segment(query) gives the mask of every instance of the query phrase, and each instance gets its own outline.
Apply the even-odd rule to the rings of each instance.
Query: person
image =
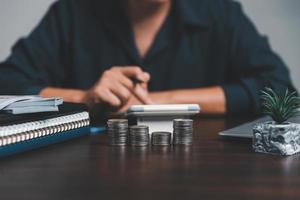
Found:
[[[45,17],[28,37],[19,41],[13,48],[11,56],[0,65],[0,94],[39,94],[44,97],[59,96],[70,102],[84,102],[92,108],[97,105],[114,108],[117,112],[125,111],[131,104],[140,104],[193,103],[200,104],[203,113],[212,114],[234,114],[257,113],[261,112],[260,103],[260,91],[267,86],[279,91],[287,89],[294,90],[290,78],[288,69],[279,57],[271,50],[266,37],[260,35],[253,24],[244,13],[239,3],[230,0],[73,0],[60,0],[52,5]]]

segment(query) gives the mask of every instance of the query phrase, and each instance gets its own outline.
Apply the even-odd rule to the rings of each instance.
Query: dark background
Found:
[[[299,57],[300,47],[299,43],[300,29],[300,0],[239,0],[243,5],[246,12],[255,23],[261,33],[268,35],[272,46],[275,51],[279,53],[290,68],[292,72],[292,78],[298,90],[300,90],[300,75]],[[17,39],[28,34],[36,25],[47,10],[50,4],[51,4],[56,0],[0,0],[0,62],[8,56],[12,45],[16,42]]]

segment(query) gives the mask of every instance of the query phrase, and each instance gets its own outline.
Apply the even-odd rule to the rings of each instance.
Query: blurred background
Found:
[[[300,0],[237,0],[242,3],[245,11],[254,22],[261,33],[269,36],[270,43],[275,52],[279,53],[291,70],[291,73],[294,83],[299,91],[300,89],[300,39]],[[6,58],[9,54],[12,46],[18,38],[25,36],[35,27],[48,8],[55,0],[0,0],[0,62]]]

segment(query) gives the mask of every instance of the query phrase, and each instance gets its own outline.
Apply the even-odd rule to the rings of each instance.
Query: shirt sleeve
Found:
[[[57,3],[53,4],[43,19],[30,35],[26,38],[21,39],[13,46],[11,54],[6,61],[0,64],[0,94],[26,95],[39,93],[42,88],[49,86],[58,86],[63,81],[65,74],[67,63],[66,57],[68,46],[68,26],[67,9],[65,1],[60,1]]]
[[[228,35],[230,43],[230,47],[229,52],[230,56],[230,78],[231,82],[222,86],[225,93],[227,104],[227,109],[229,114],[251,113],[256,114],[261,113],[260,92],[266,87],[270,87],[279,92],[285,91],[286,89],[295,90],[292,85],[288,69],[278,55],[272,51],[268,42],[267,38],[259,34],[255,27],[242,10],[240,4],[229,0],[228,13]]]

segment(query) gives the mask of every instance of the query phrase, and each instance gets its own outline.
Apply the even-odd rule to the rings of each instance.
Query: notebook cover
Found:
[[[90,134],[90,127],[88,126],[84,127],[67,131],[41,137],[9,145],[0,147],[0,157],[2,157],[22,152],[36,149],[53,144],[61,142],[75,138],[86,135]]]
[[[40,113],[24,114],[16,115],[4,113],[0,113],[0,126],[7,126],[12,125],[29,122],[48,119],[77,113],[85,111],[87,111],[87,107],[83,104],[65,103],[64,104],[59,106],[59,112],[46,112]]]

